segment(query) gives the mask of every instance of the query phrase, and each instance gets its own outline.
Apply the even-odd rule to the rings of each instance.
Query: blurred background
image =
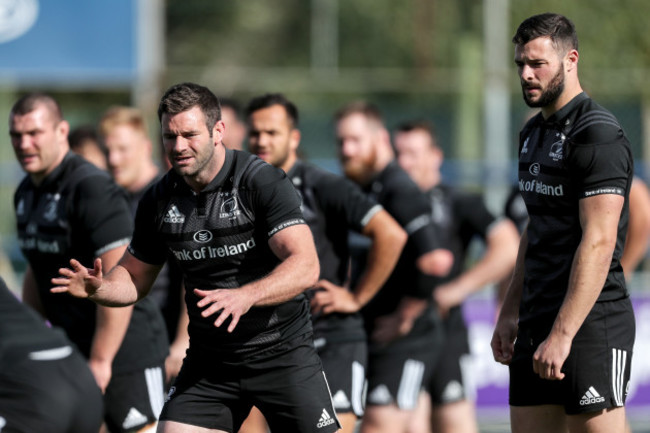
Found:
[[[638,175],[646,180],[650,143],[650,37],[647,27],[648,0],[414,0],[391,1],[369,0],[67,0],[58,2],[38,0],[0,0],[0,138],[0,244],[19,288],[24,262],[15,240],[12,194],[23,174],[14,159],[7,132],[7,116],[13,102],[26,91],[46,91],[57,97],[72,128],[95,123],[106,108],[114,104],[136,105],[147,113],[152,139],[159,143],[156,111],[159,98],[169,85],[188,80],[208,86],[219,96],[233,98],[244,105],[250,97],[266,92],[282,92],[298,104],[304,157],[336,172],[338,168],[331,116],[339,106],[354,99],[369,99],[382,109],[389,129],[401,121],[417,118],[433,121],[446,157],[444,172],[447,182],[483,192],[490,209],[501,214],[506,194],[515,179],[517,133],[530,112],[523,102],[514,64],[511,38],[518,24],[529,15],[550,11],[565,14],[575,22],[580,40],[580,73],[583,89],[618,117],[631,141]],[[479,402],[487,415],[493,406],[502,415],[505,370],[490,365],[480,372],[484,390],[495,387],[493,399],[479,389]],[[650,342],[638,342],[636,378],[641,380],[635,399],[638,408],[650,408],[650,369],[640,370],[640,351],[650,352]],[[489,292],[477,301],[474,319],[486,328],[474,327],[474,338],[485,345],[489,338],[492,316],[480,314],[492,304]],[[648,287],[644,264],[633,280],[631,290],[642,304]],[[650,313],[644,316],[645,304],[638,305],[639,335],[650,326]]]

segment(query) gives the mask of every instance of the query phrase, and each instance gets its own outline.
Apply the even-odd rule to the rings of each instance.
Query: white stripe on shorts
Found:
[[[411,409],[415,408],[422,382],[425,367],[423,362],[415,360],[409,359],[404,364],[398,391],[397,400],[398,407],[401,409]]]
[[[612,387],[616,406],[624,406],[624,398],[625,386],[624,382],[627,357],[627,353],[625,350],[617,349],[612,349]]]
[[[149,401],[151,406],[153,415],[158,419],[164,403],[164,381],[162,369],[161,367],[145,368],[145,380],[147,385],[147,389],[149,397]]]
[[[352,366],[351,402],[352,410],[356,416],[361,417],[364,413],[366,388],[367,384],[364,366],[357,361],[353,361]]]

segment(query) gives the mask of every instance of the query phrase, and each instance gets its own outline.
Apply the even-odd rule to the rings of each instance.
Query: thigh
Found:
[[[164,399],[164,366],[161,365],[132,372],[119,374],[112,377],[106,390],[104,398],[105,406],[105,421],[110,431],[115,433],[133,431],[156,422],[162,408]]]
[[[635,323],[631,302],[627,299],[620,301],[597,303],[590,313],[574,339],[571,352],[563,367],[570,389],[569,399],[566,404],[567,413],[571,415],[605,410],[624,406],[630,377],[633,346],[635,335]]]
[[[278,353],[249,365],[248,371],[249,375],[244,384],[246,395],[265,416],[271,431],[284,432],[305,432],[324,433],[337,431],[340,427],[332,402],[331,395],[321,362],[313,346],[310,336],[305,336],[288,343]]]
[[[368,370],[368,391],[367,402],[368,406],[377,406],[394,405],[404,410],[413,410],[416,406],[419,393],[424,383],[429,380],[436,358],[439,353],[437,344],[432,344],[433,335],[427,336],[423,335],[418,337],[386,346],[374,346],[369,348]]]
[[[532,432],[539,433],[568,433],[567,418],[563,407],[558,405],[539,405],[535,406],[517,407],[511,405],[510,412],[510,417],[512,433],[528,433]]]
[[[532,367],[532,357],[536,348],[548,335],[521,329],[518,335],[513,359],[510,365],[510,406],[525,406],[550,404],[563,406],[567,414],[572,415],[599,411],[624,405],[629,378],[635,330],[633,310],[628,298],[620,301],[597,303],[587,317],[573,340],[570,353],[562,369],[566,376],[562,381],[544,380],[534,373]]]
[[[437,358],[437,361],[433,368],[431,379],[425,388],[431,397],[432,405],[442,405],[474,398],[475,392],[471,378],[471,358],[467,331],[464,327],[460,329],[448,329],[444,344],[444,349]]]
[[[184,362],[179,374],[169,392],[160,416],[161,423],[166,431],[179,431],[169,427],[181,425],[191,426],[208,430],[216,430],[230,432],[237,431],[250,411],[252,403],[243,400],[240,382],[241,369],[221,364],[207,365],[203,362],[195,360],[192,355],[188,355]]]
[[[335,410],[340,414],[351,413],[360,418],[363,414],[365,403],[367,352],[366,342],[329,343],[318,350],[329,385]]]

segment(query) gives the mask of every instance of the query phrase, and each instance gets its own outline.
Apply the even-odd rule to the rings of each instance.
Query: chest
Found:
[[[29,190],[20,195],[16,204],[16,217],[18,242],[21,249],[28,255],[35,253],[48,254],[59,254],[66,250],[71,233],[71,222],[66,210],[66,198],[60,192],[41,192],[33,190]]]

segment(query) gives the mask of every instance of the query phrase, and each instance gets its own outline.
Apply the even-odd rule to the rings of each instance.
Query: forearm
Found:
[[[266,306],[279,304],[287,301],[293,298],[312,286],[317,282],[319,274],[319,265],[317,256],[315,255],[291,255],[280,263],[272,272],[262,279],[252,282],[241,287],[242,290],[246,291],[253,300],[252,306]]]
[[[566,295],[553,326],[551,334],[573,339],[594,305],[603,287],[610,267],[612,256],[612,247],[604,242],[596,245],[590,245],[583,241],[578,248],[573,260],[573,264]]]
[[[102,283],[95,293],[89,296],[90,299],[99,304],[106,307],[123,307],[131,305],[137,302],[140,298],[137,288],[128,271],[118,263],[110,272],[104,276]]]
[[[368,265],[352,292],[359,305],[364,306],[373,298],[386,281],[392,272],[400,256],[407,239],[406,232],[395,222],[391,221],[390,223],[381,224],[382,227],[372,232],[373,242],[369,251],[367,263]],[[374,218],[379,218],[384,215],[378,215]]]
[[[122,343],[131,319],[133,307],[113,308],[98,306],[97,311],[95,331],[92,344],[90,356],[90,361],[93,362],[112,363],[112,362]]]
[[[519,308],[523,290],[524,280],[525,258],[528,241],[526,229],[521,237],[515,267],[512,274],[512,277],[505,291],[500,311],[500,316],[510,316],[514,320],[518,319],[519,313]]]

